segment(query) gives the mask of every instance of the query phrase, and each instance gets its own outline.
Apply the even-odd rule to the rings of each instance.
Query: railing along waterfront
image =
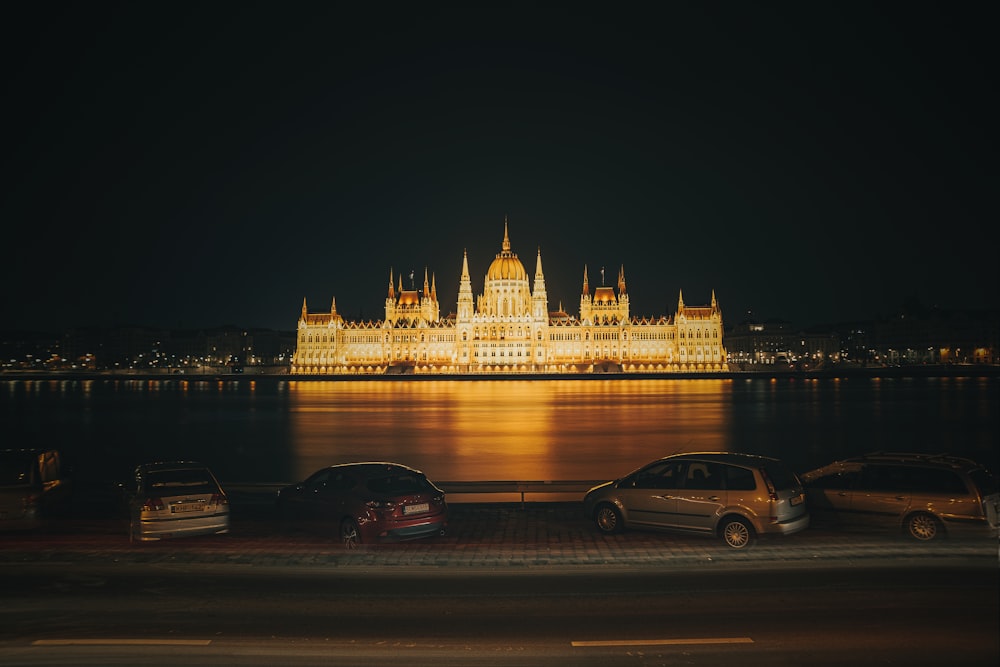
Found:
[[[515,502],[519,499],[522,508],[529,500],[537,502],[566,500],[567,496],[575,500],[582,500],[584,494],[591,488],[609,480],[489,480],[487,481],[434,481],[435,485],[442,489],[452,502]],[[253,502],[262,502],[266,499],[273,499],[279,489],[290,484],[272,483],[251,484],[247,483],[227,484],[223,481],[223,486],[230,495]],[[465,500],[466,495],[475,500]]]

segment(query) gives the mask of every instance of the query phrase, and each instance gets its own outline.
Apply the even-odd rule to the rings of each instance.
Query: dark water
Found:
[[[149,460],[194,459],[208,463],[225,483],[271,483],[296,481],[323,465],[354,460],[395,460],[422,469],[435,480],[587,480],[617,477],[654,458],[679,451],[724,450],[758,453],[782,458],[800,472],[839,458],[875,450],[946,452],[967,456],[1000,471],[1000,380],[996,378],[882,378],[818,379],[525,380],[324,382],[276,380],[9,380],[0,382],[3,447],[57,446],[74,465],[81,480],[95,485],[125,479],[135,464]]]

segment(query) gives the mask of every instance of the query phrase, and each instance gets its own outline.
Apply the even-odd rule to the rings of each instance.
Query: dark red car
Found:
[[[302,482],[283,488],[278,492],[277,509],[282,521],[300,523],[336,536],[349,548],[381,541],[400,541],[445,534],[447,528],[448,510],[444,492],[427,479],[422,472],[401,464],[386,462],[361,462],[335,465],[318,470]]]

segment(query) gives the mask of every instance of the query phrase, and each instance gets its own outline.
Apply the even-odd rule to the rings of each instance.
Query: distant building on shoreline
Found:
[[[435,278],[424,271],[423,290],[404,289],[403,277],[390,272],[383,320],[374,321],[347,321],[337,312],[335,298],[328,312],[310,312],[304,299],[298,323],[296,348],[289,371],[294,375],[386,374],[613,373],[721,372],[728,370],[721,311],[713,292],[709,306],[687,306],[680,293],[675,314],[642,319],[630,315],[624,268],[618,272],[617,287],[591,287],[584,267],[578,317],[549,309],[540,248],[537,254],[533,284],[517,254],[512,251],[505,219],[502,247],[485,275],[483,291],[474,299],[467,252],[463,257],[456,313],[441,318]]]

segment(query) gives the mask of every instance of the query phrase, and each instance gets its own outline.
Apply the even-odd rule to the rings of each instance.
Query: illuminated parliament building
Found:
[[[578,317],[549,310],[540,248],[532,281],[511,245],[505,220],[502,248],[488,268],[482,292],[474,298],[466,251],[463,258],[456,312],[441,318],[435,278],[424,272],[423,290],[404,289],[401,274],[396,284],[390,268],[384,319],[377,321],[347,321],[337,312],[335,298],[327,312],[310,312],[303,299],[291,374],[303,375],[468,374],[519,374],[662,373],[720,372],[728,370],[724,345],[722,316],[713,290],[710,306],[687,306],[680,292],[675,315],[644,318],[630,316],[624,269],[619,270],[616,287],[591,287],[584,267]]]

